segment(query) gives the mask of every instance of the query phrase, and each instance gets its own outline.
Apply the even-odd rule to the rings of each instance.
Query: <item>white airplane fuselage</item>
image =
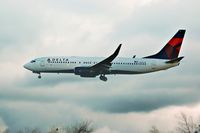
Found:
[[[77,67],[89,67],[94,65],[104,59],[105,58],[99,57],[66,57],[63,56],[59,57],[44,57],[38,58],[24,65],[25,68],[30,70],[35,73],[74,73],[74,69]],[[112,65],[108,72],[105,74],[139,74],[153,72],[163,70],[179,65],[179,62],[175,63],[166,63],[167,60],[154,59],[138,58],[129,58],[119,57],[115,59],[114,59],[112,63]]]

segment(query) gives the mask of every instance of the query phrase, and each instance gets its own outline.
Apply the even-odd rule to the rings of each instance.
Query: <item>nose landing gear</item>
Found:
[[[41,79],[41,74],[39,72],[38,78]]]
[[[99,79],[100,77],[100,81],[101,80],[106,82],[107,81],[107,77],[104,76],[106,75],[100,75]]]

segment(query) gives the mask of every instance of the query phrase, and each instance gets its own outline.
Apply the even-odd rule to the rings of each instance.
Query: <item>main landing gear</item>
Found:
[[[102,74],[101,76],[100,74],[100,78],[99,76],[100,80],[107,82],[105,81],[107,81],[107,77],[104,77],[106,76]]]

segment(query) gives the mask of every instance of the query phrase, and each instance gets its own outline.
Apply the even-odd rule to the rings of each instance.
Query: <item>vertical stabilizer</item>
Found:
[[[171,59],[169,60],[173,59],[178,58],[178,57],[181,47],[183,40],[186,30],[181,29],[181,30],[178,31],[172,38],[161,50],[161,51],[154,55],[148,56],[143,58],[148,58],[163,59]]]

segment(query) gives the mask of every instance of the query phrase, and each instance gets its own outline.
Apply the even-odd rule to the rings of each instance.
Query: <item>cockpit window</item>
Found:
[[[33,60],[30,62],[33,63],[37,61]]]

